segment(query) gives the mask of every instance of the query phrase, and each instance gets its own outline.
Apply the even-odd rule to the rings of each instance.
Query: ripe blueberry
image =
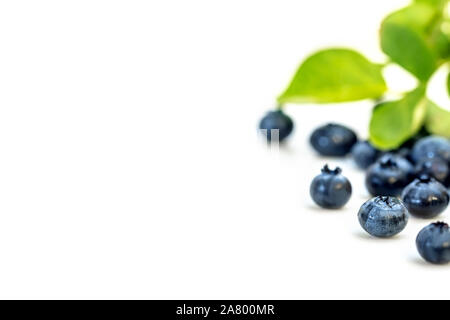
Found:
[[[315,177],[310,186],[310,194],[315,203],[321,207],[329,209],[335,209],[343,207],[350,199],[352,192],[352,187],[348,179],[341,174],[342,171],[339,167],[334,170],[332,170],[325,164],[321,174]]]
[[[271,111],[266,114],[260,122],[259,129],[263,130],[267,130],[266,136],[268,143],[275,139],[276,131],[271,130],[278,130],[278,138],[279,142],[281,142],[290,135],[293,130],[294,126],[292,119],[288,116],[281,110],[274,110],[276,111]],[[273,133],[274,137],[271,137]]]
[[[425,159],[440,158],[450,164],[450,141],[443,137],[435,136],[430,136],[419,140],[414,146],[412,152],[412,156],[413,160],[417,163]]]
[[[364,203],[359,211],[358,216],[359,222],[363,229],[375,237],[390,237],[399,233],[405,228],[408,221],[408,211],[402,201],[395,197],[382,196],[378,196]]]
[[[403,190],[413,179],[413,166],[405,159],[399,156],[388,153],[379,158],[368,170],[366,174],[366,186],[369,192],[374,196],[399,196]]]
[[[432,159],[428,159],[422,160],[415,166],[415,173],[418,178],[423,175],[427,175],[435,179],[445,185],[448,186],[447,184],[450,178],[450,172],[448,164],[440,158],[436,158]]]
[[[431,263],[438,264],[444,264],[450,262],[450,234],[449,225],[445,223],[441,222],[436,222],[438,223],[433,223],[427,226],[420,231],[416,239],[416,244],[419,254],[427,261]]]
[[[347,155],[351,150],[353,146],[357,141],[357,137],[355,133],[350,129],[344,126],[336,124],[327,124],[327,125],[317,128],[312,134],[310,138],[310,142],[313,148],[320,154],[324,156],[334,156],[339,157]]]
[[[412,215],[422,218],[431,218],[435,217],[444,211],[447,207],[449,203],[449,195],[445,187],[439,182],[434,179],[424,175],[415,180],[404,189],[402,196],[403,201]]]
[[[362,169],[366,169],[375,162],[380,155],[380,151],[374,147],[367,141],[358,141],[353,147],[351,151],[353,159],[358,166]]]

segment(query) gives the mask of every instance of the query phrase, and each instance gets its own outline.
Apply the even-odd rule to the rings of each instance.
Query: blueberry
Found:
[[[412,215],[422,218],[431,218],[435,217],[444,211],[447,207],[449,203],[449,194],[444,186],[433,178],[427,176],[423,176],[415,180],[404,189],[402,196],[403,201]]]
[[[387,153],[379,158],[368,170],[366,174],[366,186],[369,192],[374,196],[400,196],[403,190],[414,178],[414,173],[413,166],[405,159],[399,156],[389,153]]]
[[[320,154],[324,156],[330,156],[341,157],[347,155],[351,150],[353,146],[357,141],[357,137],[355,133],[350,129],[344,126],[336,124],[327,124],[327,125],[317,128],[312,134],[310,138],[310,142],[314,149]]]
[[[366,169],[375,162],[380,155],[380,151],[374,147],[367,141],[358,141],[353,147],[351,151],[353,159],[358,166],[362,169]]]
[[[447,186],[450,178],[450,172],[448,164],[444,161],[439,158],[433,159],[425,159],[420,161],[415,167],[415,173],[418,178],[422,175],[427,175],[434,178],[438,181]]]
[[[395,197],[382,196],[378,196],[364,203],[359,211],[358,216],[359,222],[365,231],[376,237],[391,237],[401,232],[406,227],[408,220],[408,211],[402,201]]]
[[[352,192],[352,187],[348,179],[341,174],[342,171],[339,167],[334,170],[332,170],[325,164],[321,174],[315,177],[310,186],[310,194],[315,203],[324,208],[331,209],[335,209],[343,207],[350,199]]]
[[[427,226],[420,231],[416,239],[416,244],[419,254],[427,261],[431,263],[438,264],[444,264],[450,262],[450,234],[449,225],[445,223],[441,222],[436,222],[438,223],[433,223]]]
[[[289,136],[293,130],[294,126],[292,119],[288,116],[281,110],[274,110],[276,111],[271,111],[266,114],[260,122],[259,129],[263,130],[267,130],[266,138],[268,142],[272,142],[272,134],[274,134],[273,140],[275,138],[276,131],[273,132],[272,130],[278,130],[278,141],[281,142]]]
[[[419,140],[414,146],[412,152],[412,156],[413,160],[417,163],[425,159],[441,158],[444,162],[450,163],[450,141],[444,137],[434,136],[430,136]]]

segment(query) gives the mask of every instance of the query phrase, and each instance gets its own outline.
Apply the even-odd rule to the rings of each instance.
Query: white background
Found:
[[[329,121],[348,124],[365,139],[371,102],[334,106],[288,106],[286,111],[294,118],[297,130],[285,148],[278,152],[264,148],[255,131],[259,118],[274,105],[274,98],[284,89],[302,58],[317,49],[329,46],[351,46],[378,62],[383,62],[377,39],[378,25],[384,15],[409,2],[401,0],[229,1],[161,1],[16,1],[0,3],[0,298],[203,298],[299,299],[304,298],[449,298],[450,268],[428,265],[419,258],[414,243],[417,232],[430,221],[411,220],[405,231],[391,240],[376,240],[363,233],[355,214],[368,195],[363,186],[364,175],[348,160],[340,161],[318,158],[306,143],[312,128]],[[326,161],[340,165],[353,184],[355,194],[344,210],[323,212],[314,206],[308,195],[309,183]],[[402,74],[394,85],[413,87],[414,81]],[[441,219],[449,219],[449,210]]]

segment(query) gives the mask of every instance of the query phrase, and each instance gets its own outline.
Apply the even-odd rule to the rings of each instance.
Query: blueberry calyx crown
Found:
[[[387,196],[377,196],[376,198],[376,202],[382,202],[386,204],[389,208],[393,208],[393,205],[391,197]]]
[[[424,183],[426,184],[432,182],[433,180],[429,175],[425,174],[421,174],[418,178],[418,182],[420,183]]]
[[[439,222],[432,223],[432,225],[440,229],[441,232],[445,230],[448,230],[449,229],[449,225],[447,223],[439,221]]]
[[[337,175],[341,173],[342,171],[343,170],[339,167],[337,167],[333,170],[330,169],[327,163],[322,169],[322,173],[329,174]]]
[[[384,168],[398,167],[397,166],[397,162],[391,157],[384,157],[380,159],[380,165]]]

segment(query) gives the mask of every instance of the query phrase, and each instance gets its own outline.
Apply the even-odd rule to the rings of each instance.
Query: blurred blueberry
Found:
[[[448,224],[441,222],[436,222],[438,223],[433,223],[427,226],[420,231],[416,239],[416,244],[419,254],[427,261],[434,264],[444,264],[450,262],[450,232]]]
[[[389,153],[387,153],[380,157],[367,171],[365,183],[368,190],[373,196],[400,196],[403,190],[414,178],[414,173],[413,166],[405,159],[399,156]]]
[[[440,158],[450,164],[450,141],[444,137],[436,136],[430,136],[419,140],[414,146],[412,150],[412,157],[416,164],[426,159]]]
[[[378,150],[367,141],[358,141],[353,147],[351,151],[353,159],[358,166],[362,169],[366,169],[376,161],[379,156],[382,153]]]
[[[449,166],[446,162],[439,158],[435,158],[433,159],[424,159],[419,162],[415,167],[415,174],[418,178],[423,175],[427,175],[435,179],[445,185],[448,183],[450,174]]]
[[[402,195],[402,199],[411,214],[412,215],[421,218],[432,218],[442,213],[447,207],[449,203],[449,195],[445,187],[439,182],[434,179],[424,175],[414,181],[405,188]]]
[[[357,141],[357,137],[355,133],[350,129],[344,126],[337,124],[333,124],[331,123],[324,126],[317,128],[312,134],[310,138],[310,142],[313,148],[320,154],[324,156],[328,156],[341,157],[347,155],[351,150],[353,146]]]
[[[294,126],[292,119],[288,116],[281,110],[274,110],[276,111],[271,111],[266,114],[260,122],[259,129],[263,130],[267,130],[267,134],[266,137],[268,142],[272,142],[272,134],[271,130],[279,130],[278,135],[279,143],[283,141],[290,135],[293,130]]]

